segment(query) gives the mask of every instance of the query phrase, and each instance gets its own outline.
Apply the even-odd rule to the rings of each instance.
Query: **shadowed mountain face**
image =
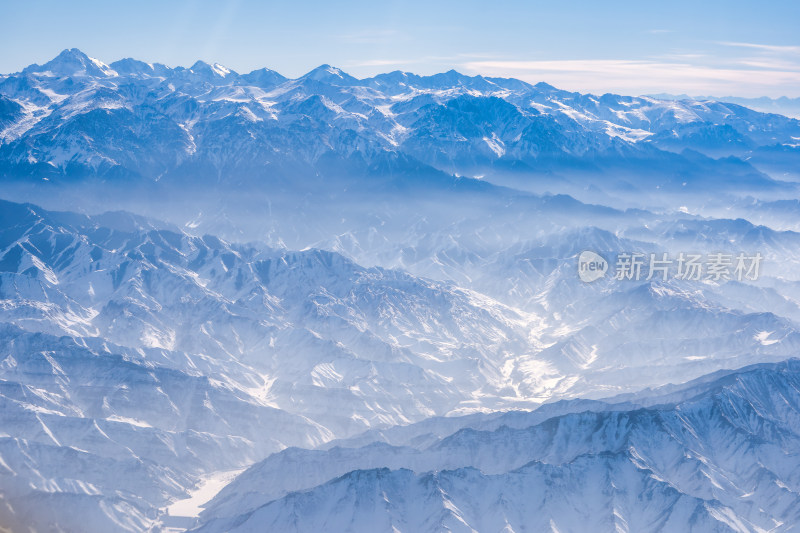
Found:
[[[265,68],[245,74],[202,62],[179,69],[127,59],[107,65],[72,48],[50,61],[0,78],[0,528],[15,531],[507,531],[655,531],[791,531],[798,527],[798,355],[800,347],[800,216],[797,203],[799,121],[722,102],[568,93],[548,85],[448,72],[426,77],[398,71],[361,80],[326,64],[293,81]],[[614,279],[625,255],[660,256],[759,254],[758,276],[680,278],[675,260],[663,276]],[[580,280],[578,258],[589,250],[610,269],[591,284]]]

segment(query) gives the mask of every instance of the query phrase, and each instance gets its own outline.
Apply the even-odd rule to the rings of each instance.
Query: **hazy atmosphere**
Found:
[[[789,533],[800,529],[800,42],[798,2],[547,3],[393,2],[286,3],[244,2],[36,2],[3,4],[0,67],[0,533],[442,533]]]

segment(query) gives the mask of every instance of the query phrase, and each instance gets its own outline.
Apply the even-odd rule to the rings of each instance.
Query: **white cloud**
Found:
[[[753,43],[721,41],[716,44],[732,47],[747,48],[768,52],[780,54],[787,54],[800,55],[800,46],[790,46],[772,45]]]
[[[469,73],[496,76],[515,77],[533,83],[543,81],[568,90],[636,94],[667,92],[695,94],[750,96],[800,96],[800,68],[773,68],[770,64],[760,65],[756,68],[741,66],[714,67],[686,62],[647,60],[592,60],[536,61],[474,61],[463,63],[462,68]]]

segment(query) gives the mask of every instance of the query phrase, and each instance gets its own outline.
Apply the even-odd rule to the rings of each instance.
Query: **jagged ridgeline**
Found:
[[[600,96],[562,91],[544,83],[533,85],[514,79],[471,77],[452,71],[431,76],[394,72],[360,80],[326,64],[291,81],[266,68],[242,75],[220,65],[197,62],[188,69],[125,59],[107,65],[72,48],[50,61],[0,78],[0,171],[6,179],[60,180],[95,179],[143,183],[253,185],[274,188],[318,190],[324,183],[338,189],[359,177],[437,182],[455,174],[543,190],[568,178],[579,190],[589,181],[603,190],[621,192],[633,187],[646,192],[704,191],[748,187],[760,190],[777,186],[763,171],[797,172],[799,121],[776,114],[761,113],[736,104],[711,101],[679,101],[608,94]],[[739,160],[718,159],[735,155]]]

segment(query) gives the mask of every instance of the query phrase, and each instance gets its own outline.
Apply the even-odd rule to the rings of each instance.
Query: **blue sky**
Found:
[[[569,90],[634,94],[667,92],[697,95],[800,96],[800,4],[797,0],[763,2],[683,0],[665,2],[499,1],[376,1],[294,2],[142,0],[136,2],[39,0],[14,1],[1,0],[0,72],[15,72],[31,63],[44,63],[65,48],[75,47],[107,63],[127,56],[174,66],[188,66],[198,59],[220,63],[241,73],[265,66],[294,78],[323,63],[335,65],[359,78],[397,69],[429,74],[454,68],[464,73],[514,77],[533,82],[544,81]]]

